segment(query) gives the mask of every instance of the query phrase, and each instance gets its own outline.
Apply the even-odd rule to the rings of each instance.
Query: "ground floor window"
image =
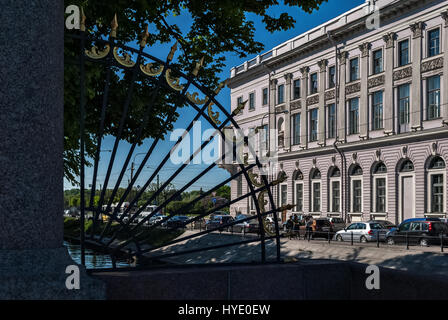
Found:
[[[312,185],[312,193],[313,191],[312,200],[312,211],[316,213],[321,211],[321,183],[319,182],[313,182]]]
[[[362,180],[360,179],[353,179],[352,182],[352,206],[351,211],[355,213],[359,213],[362,212]]]
[[[331,182],[331,206],[330,211],[334,213],[339,212],[340,212],[341,208],[340,207],[341,200],[340,202],[341,196],[340,190],[341,191],[340,185],[340,181],[338,180],[334,180],[332,181]]]
[[[444,211],[444,205],[443,207],[444,199],[444,178],[443,174],[435,174],[431,175],[431,213],[443,213]]]
[[[382,177],[380,178],[375,178],[375,212],[378,213],[385,213],[386,211],[386,178]]]
[[[296,183],[295,186],[295,197],[296,211],[299,212],[303,212],[303,183]]]

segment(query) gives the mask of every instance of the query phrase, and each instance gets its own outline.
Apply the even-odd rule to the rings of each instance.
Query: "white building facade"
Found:
[[[249,132],[264,126],[278,133],[279,168],[275,175],[286,174],[289,178],[273,190],[277,205],[294,204],[294,209],[282,215],[283,220],[292,214],[310,214],[316,217],[342,217],[350,221],[364,221],[372,219],[384,219],[397,223],[411,217],[446,217],[448,201],[447,167],[448,155],[448,1],[380,0],[375,2],[381,22],[377,29],[369,26],[368,4],[358,7],[231,70],[230,82],[232,110],[241,102],[248,101],[244,110],[235,119],[241,128]],[[231,213],[255,213],[255,207],[251,198],[234,204]],[[244,179],[232,181],[232,200],[248,191],[249,187]],[[236,165],[231,171],[239,170]]]

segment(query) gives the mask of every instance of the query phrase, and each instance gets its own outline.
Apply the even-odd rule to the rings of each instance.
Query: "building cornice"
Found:
[[[230,87],[236,86],[240,83],[245,81],[245,79],[268,73],[269,71],[281,65],[285,65],[301,56],[317,51],[321,49],[332,47],[332,45],[326,33],[295,48],[291,45],[291,49],[287,51],[262,62],[261,61],[256,65],[240,73],[232,74],[229,84]],[[412,11],[416,11],[420,8],[432,2],[438,2],[438,0],[400,0],[402,1],[393,2],[380,9],[381,22],[387,21]],[[332,36],[337,43],[342,43],[348,38],[352,37],[356,33],[368,32],[366,24],[366,15],[363,15],[362,17],[352,22],[345,24],[331,30],[327,30]],[[363,5],[354,9],[361,10],[366,9]],[[295,38],[281,45],[282,46],[293,42]],[[325,30],[325,24],[319,27]],[[317,26],[314,30],[320,29]],[[340,19],[344,19],[341,15]]]

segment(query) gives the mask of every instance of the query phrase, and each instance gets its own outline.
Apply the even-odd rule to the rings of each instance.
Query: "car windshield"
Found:
[[[242,220],[250,217],[246,215],[240,215],[236,217],[236,220]]]

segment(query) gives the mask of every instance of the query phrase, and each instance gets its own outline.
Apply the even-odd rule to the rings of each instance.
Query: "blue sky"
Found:
[[[285,11],[293,16],[297,22],[294,29],[283,32],[270,33],[265,30],[261,20],[257,16],[248,15],[249,19],[253,20],[256,27],[255,40],[264,44],[265,48],[261,53],[268,51],[272,48],[348,11],[353,8],[364,3],[364,0],[331,0],[323,4],[319,10],[311,14],[307,14],[296,7],[291,7],[280,5],[270,10],[271,15],[278,16]],[[169,138],[165,141],[160,143],[151,157],[137,183],[142,186],[149,177],[156,167],[170,150],[174,142],[170,142]],[[193,185],[192,189],[197,189],[201,187],[205,190],[209,189],[229,177],[227,171],[218,168],[213,170],[203,178]],[[106,173],[107,165],[111,153],[107,151],[113,148],[114,141],[113,137],[105,137],[102,148],[105,152],[100,153],[102,157],[99,169],[98,183],[103,185],[104,178]],[[178,189],[187,183],[208,166],[206,165],[189,165],[179,178],[174,180],[174,184]],[[108,188],[114,187],[111,183],[115,184],[116,180],[124,162],[130,146],[122,142],[118,149],[116,161]],[[227,68],[219,76],[223,80],[230,76],[230,69],[235,66],[241,65],[244,61],[252,59],[255,55],[242,59],[232,52],[225,55]],[[180,111],[180,116],[174,127],[175,129],[186,128],[196,114],[194,110],[185,108]],[[190,26],[189,16],[184,14],[177,17],[170,18],[167,22],[178,24],[181,30]],[[230,111],[230,89],[224,88],[219,95],[217,100]],[[161,58],[166,57],[169,51],[170,45],[164,45],[150,48],[150,53]],[[174,171],[175,165],[169,161],[160,174],[160,182],[166,181]],[[134,155],[147,151],[152,140],[148,140],[135,150]],[[88,189],[91,179],[92,168],[86,168],[86,186]],[[121,185],[125,187],[130,176],[130,170],[128,170]],[[143,160],[144,155],[139,155],[135,158],[137,165]],[[65,180],[64,189],[72,188],[71,184]],[[202,125],[202,130],[209,129],[207,125],[203,120]]]

